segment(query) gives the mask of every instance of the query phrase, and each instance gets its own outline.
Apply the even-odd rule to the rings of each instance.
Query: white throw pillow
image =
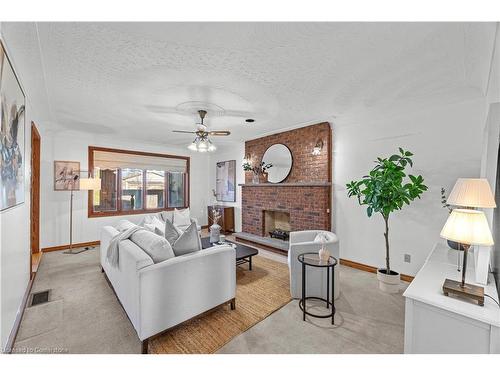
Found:
[[[174,257],[175,255],[169,242],[164,238],[160,236],[150,232],[146,230],[139,230],[134,233],[129,239],[138,246],[146,253],[151,257],[154,263],[158,263],[163,261]]]
[[[178,227],[186,227],[190,225],[191,224],[190,215],[190,210],[191,209],[188,208],[181,210],[174,209],[173,220],[173,224],[174,224]]]
[[[168,211],[162,211],[160,214],[160,218],[163,220],[161,221],[171,220],[169,221],[173,222],[173,215],[174,211],[172,210]]]
[[[197,228],[196,223],[193,222],[179,237],[172,246],[175,256],[185,255],[186,254],[201,250],[201,243],[198,232]]]
[[[158,233],[159,231],[163,237],[164,235],[165,225],[166,224],[156,217],[155,216],[152,220],[151,225],[153,225],[155,229],[154,232]]]
[[[328,234],[324,232],[319,232],[315,237],[313,241],[314,243],[318,243],[322,244],[328,242]]]
[[[179,238],[182,233],[182,231],[178,228],[171,222],[168,220],[166,220],[164,228],[164,236],[168,242],[172,245],[173,245],[175,241]]]
[[[145,229],[151,232],[155,233],[155,226],[153,224],[149,224],[145,223],[143,225],[144,229]]]
[[[118,231],[123,232],[135,226],[136,225],[127,220],[120,220],[117,225],[116,228]]]

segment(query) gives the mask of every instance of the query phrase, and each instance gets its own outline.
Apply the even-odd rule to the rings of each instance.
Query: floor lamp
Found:
[[[76,177],[71,185],[70,194],[70,214],[69,235],[70,239],[69,250],[63,253],[68,254],[78,254],[85,251],[91,248],[81,248],[77,250],[73,250],[72,236],[73,226],[73,198],[74,188],[75,184],[78,179],[78,176],[74,176]],[[90,178],[79,178],[79,189],[75,191],[99,191],[101,188],[101,179],[89,177]]]

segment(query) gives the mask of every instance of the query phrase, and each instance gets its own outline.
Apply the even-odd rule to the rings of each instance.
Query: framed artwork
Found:
[[[229,160],[229,161],[216,162],[216,197],[217,201],[228,202],[236,202],[236,160]]]
[[[54,161],[54,190],[58,191],[75,190],[79,190],[80,168],[80,163],[75,161]]]
[[[23,203],[25,198],[25,102],[26,98],[19,81],[9,60],[2,42],[0,40],[0,212]]]

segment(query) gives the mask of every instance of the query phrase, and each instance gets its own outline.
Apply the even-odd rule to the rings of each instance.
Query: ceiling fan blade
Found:
[[[208,133],[212,136],[227,136],[231,134],[230,131],[211,131]]]
[[[192,131],[186,131],[174,130],[171,132],[182,133],[196,134],[196,132]]]

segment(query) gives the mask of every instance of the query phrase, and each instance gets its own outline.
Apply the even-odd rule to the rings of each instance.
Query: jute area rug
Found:
[[[184,323],[149,342],[149,353],[166,354],[207,354],[215,352],[236,336],[245,331],[289,302],[291,298],[289,291],[289,276],[287,264],[281,263],[256,255],[253,259],[253,269],[249,272],[247,264],[237,267],[237,273],[236,310],[230,310],[229,305],[224,306],[205,314],[200,317]]]

